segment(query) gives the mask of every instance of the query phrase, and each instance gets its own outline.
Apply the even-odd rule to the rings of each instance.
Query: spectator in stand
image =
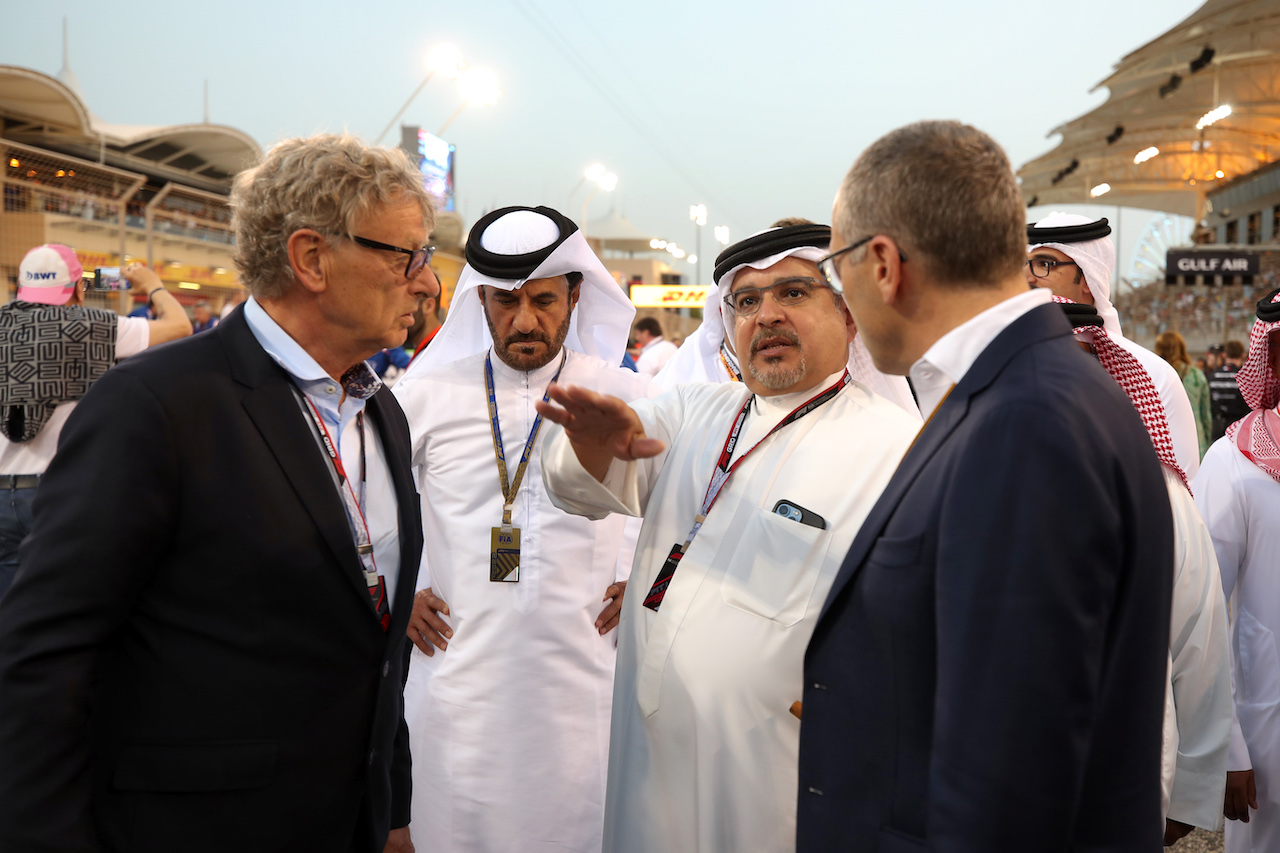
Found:
[[[652,317],[645,317],[635,324],[635,338],[639,346],[639,354],[636,359],[637,371],[652,377],[656,375],[677,350],[677,346],[663,337],[663,331],[658,320]]]
[[[40,480],[56,452],[60,433],[77,400],[117,361],[160,343],[189,335],[192,329],[183,309],[151,269],[137,262],[125,268],[124,275],[135,289],[146,292],[157,319],[121,317],[107,310],[85,306],[83,269],[73,250],[61,244],[46,244],[30,250],[20,263],[17,299],[0,308],[0,363],[9,368],[0,374],[0,482],[8,491],[8,499],[0,502],[0,598],[8,589],[18,568],[18,546],[30,529],[32,504]],[[22,342],[34,337],[42,341],[38,351]],[[32,384],[30,377],[38,372],[41,382]]]
[[[1155,343],[1155,352],[1163,358],[1177,371],[1189,398],[1195,419],[1201,459],[1209,447],[1209,439],[1212,429],[1212,415],[1209,397],[1209,387],[1205,375],[1191,363],[1187,353],[1185,341],[1177,331],[1169,330],[1158,336]]]
[[[1222,365],[1223,361],[1224,346],[1221,344],[1213,344],[1208,349],[1205,356],[1206,370],[1206,378],[1213,371],[1217,370]]]
[[[1240,368],[1245,352],[1243,344],[1237,340],[1230,340],[1224,345],[1222,365],[1208,374],[1208,381],[1213,421],[1212,426],[1212,441],[1216,441],[1224,435],[1228,426],[1248,414],[1251,410],[1242,395],[1237,383],[1236,374]]]
[[[213,316],[210,304],[207,300],[199,300],[193,308],[193,333],[199,333],[210,330],[216,326],[219,319]]]

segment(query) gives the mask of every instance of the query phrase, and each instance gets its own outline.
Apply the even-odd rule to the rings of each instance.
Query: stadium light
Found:
[[[713,231],[715,239],[722,245],[727,245],[730,241],[729,230],[728,226],[715,226]]]
[[[1160,153],[1158,147],[1152,146],[1141,151],[1136,154],[1133,161],[1135,165],[1145,162],[1155,157]]]
[[[1233,110],[1230,105],[1224,104],[1206,113],[1199,121],[1196,126],[1196,130],[1201,130],[1231,115]]]
[[[1092,188],[1090,192],[1091,197],[1096,198],[1101,196],[1111,191],[1111,187],[1109,183],[1104,182]]]
[[[374,144],[378,145],[433,77],[437,74],[441,74],[451,79],[457,79],[465,67],[460,51],[451,44],[440,44],[428,51],[425,60],[427,72],[423,80],[400,109],[377,137]]]

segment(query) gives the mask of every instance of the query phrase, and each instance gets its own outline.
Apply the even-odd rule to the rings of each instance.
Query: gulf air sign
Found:
[[[637,307],[696,308],[703,308],[712,286],[684,285],[631,285],[629,292],[632,303]]]
[[[1166,275],[1188,277],[1199,275],[1218,276],[1255,275],[1259,273],[1259,256],[1255,253],[1232,251],[1204,251],[1168,250],[1166,261]]]

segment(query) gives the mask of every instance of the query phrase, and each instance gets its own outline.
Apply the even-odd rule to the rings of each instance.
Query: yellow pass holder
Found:
[[[520,543],[520,529],[512,527],[492,527],[491,532],[490,569],[490,581],[495,582],[519,582]]]

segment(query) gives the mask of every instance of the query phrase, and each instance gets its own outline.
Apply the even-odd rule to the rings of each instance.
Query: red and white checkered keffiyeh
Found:
[[[1237,383],[1245,400],[1254,411],[1227,427],[1226,436],[1235,443],[1242,454],[1275,480],[1280,483],[1280,416],[1275,409],[1280,402],[1280,378],[1275,375],[1270,366],[1270,339],[1274,333],[1280,332],[1280,319],[1270,319],[1280,315],[1280,290],[1267,294],[1258,304],[1258,319],[1251,328],[1248,358],[1237,374]]]
[[[1073,331],[1077,338],[1090,344],[1101,365],[1115,380],[1125,392],[1140,415],[1152,441],[1159,460],[1176,474],[1190,492],[1189,482],[1174,453],[1164,405],[1150,376],[1134,356],[1117,344],[1100,325],[1075,327]],[[1055,296],[1052,301],[1062,304],[1077,304],[1073,300]]]

